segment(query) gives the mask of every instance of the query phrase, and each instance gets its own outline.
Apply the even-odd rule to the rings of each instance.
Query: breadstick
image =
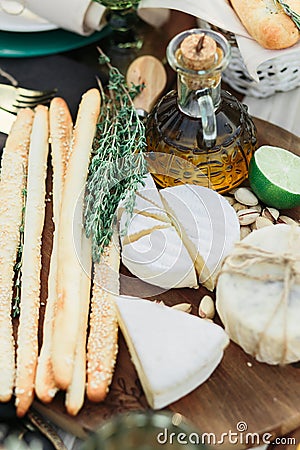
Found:
[[[260,44],[267,49],[281,49],[289,47],[298,42],[300,35],[298,28],[289,16],[285,13],[280,5],[275,0],[230,0],[233,8],[250,35]],[[285,2],[296,12],[300,14],[300,0],[286,0]]]
[[[90,89],[82,98],[77,117],[72,144],[72,152],[70,157],[66,174],[63,192],[58,243],[58,278],[57,282],[58,290],[57,309],[54,323],[53,336],[52,361],[55,379],[58,386],[62,389],[67,389],[72,380],[72,376],[75,352],[80,319],[80,303],[79,299],[81,276],[82,269],[78,257],[74,236],[80,236],[82,225],[82,220],[74,220],[75,209],[78,213],[78,217],[82,217],[83,205],[83,192],[87,176],[93,138],[95,134],[97,121],[100,110],[100,92],[96,89]]]
[[[119,275],[120,253],[117,233],[115,229],[111,242],[102,255],[99,263],[94,264],[94,281],[91,304],[90,325],[90,331],[88,339],[88,351],[87,358],[88,362],[87,371],[87,395],[90,400],[96,402],[103,401],[107,395],[112,378],[118,349],[118,327],[117,318],[113,294],[119,294]]]
[[[75,416],[79,411],[83,405],[84,401],[86,381],[86,353],[87,335],[88,319],[90,300],[91,278],[92,259],[91,244],[91,240],[86,237],[83,229],[81,247],[82,245],[81,258],[82,266],[81,281],[80,304],[81,311],[80,322],[80,327],[77,336],[77,343],[74,362],[74,367],[72,381],[66,393],[66,408],[68,413]]]
[[[12,332],[11,309],[11,304],[13,293],[14,267],[16,260],[17,251],[20,241],[20,228],[22,220],[22,213],[24,196],[23,191],[26,185],[27,163],[31,129],[33,120],[33,112],[28,109],[21,109],[13,125],[6,142],[6,146],[3,152],[0,185],[0,262],[1,269],[0,272],[0,401],[5,402],[11,399],[13,389],[15,374],[15,356],[14,341]]]
[[[51,145],[53,176],[53,219],[54,225],[53,244],[49,270],[48,285],[48,296],[45,311],[43,329],[43,334],[42,345],[38,361],[35,385],[36,393],[40,400],[46,403],[51,402],[57,391],[51,361],[52,334],[57,294],[57,253],[58,233],[60,217],[61,199],[67,162],[69,156],[73,127],[71,115],[68,107],[66,103],[62,98],[56,97],[51,102],[49,112],[49,118]]]
[[[41,243],[45,212],[45,200],[46,188],[45,184],[47,171],[48,143],[49,136],[48,123],[48,108],[40,105],[36,107],[31,136],[28,163],[27,194],[27,198],[25,210],[24,239],[22,270],[22,280],[20,304],[20,316],[17,340],[17,356],[16,387],[15,391],[17,416],[22,417],[26,413],[32,402],[34,394],[34,384],[38,353],[38,332],[40,289],[41,251]]]

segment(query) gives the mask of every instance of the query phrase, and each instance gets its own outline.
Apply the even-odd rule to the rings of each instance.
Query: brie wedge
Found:
[[[233,247],[234,243],[240,239],[240,228],[235,211],[223,197],[211,189],[196,185],[190,185],[186,184],[160,190],[160,194],[164,202],[165,207],[174,223],[186,247],[195,263],[195,267],[201,283],[210,290],[214,290],[216,277],[219,271],[221,263]]]
[[[221,327],[213,323],[195,316],[160,304],[134,297],[116,296],[115,300],[117,305],[119,325],[126,342],[149,405],[154,409],[160,409],[170,404],[184,396],[206,381],[219,364],[223,356],[223,352],[229,342],[228,336]]]
[[[231,339],[242,347],[245,352],[251,354],[259,361],[271,364],[285,364],[300,361],[300,330],[299,326],[300,306],[300,227],[280,224],[275,226],[262,228],[251,233],[238,245],[226,260],[218,280],[216,292],[218,313]]]
[[[164,221],[161,221],[152,217],[134,213],[131,217],[124,211],[121,217],[120,222],[120,229],[121,241],[123,246],[130,243],[134,242],[155,230],[171,227],[171,224]],[[126,232],[125,237],[123,235],[125,230]]]
[[[150,173],[149,172],[143,180],[144,182],[144,186],[140,186],[137,190],[136,195],[147,200],[159,209],[164,211],[164,206],[160,197],[159,192],[152,177]]]
[[[153,202],[148,199],[146,195],[144,197],[139,195],[139,190],[135,196],[135,202],[134,204],[133,213],[136,213],[162,221],[166,222],[166,223],[170,224],[170,220],[161,202],[161,206],[159,206]],[[126,210],[125,206],[127,198],[118,205],[118,218],[119,220],[122,214],[126,214]],[[153,188],[147,190],[143,187],[143,193],[147,192],[150,199]],[[156,193],[160,199],[157,189],[155,188]],[[154,200],[156,197],[154,195]]]
[[[122,260],[123,264],[129,269],[131,273],[147,283],[167,289],[184,287],[197,288],[198,284],[193,262],[174,227],[170,226],[167,228],[157,228],[139,239],[125,245],[123,241]]]

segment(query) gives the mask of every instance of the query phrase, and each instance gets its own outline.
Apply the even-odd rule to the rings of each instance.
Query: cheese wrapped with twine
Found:
[[[259,361],[271,364],[286,364],[300,361],[300,329],[299,325],[300,309],[300,227],[287,225],[277,225],[256,230],[235,246],[234,250],[224,263],[217,282],[216,301],[217,309],[226,331],[231,339]]]

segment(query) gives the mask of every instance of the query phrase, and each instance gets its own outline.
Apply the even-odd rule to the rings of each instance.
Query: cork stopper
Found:
[[[185,38],[180,45],[181,61],[188,69],[200,71],[201,70],[206,70],[210,68],[214,65],[217,51],[217,45],[215,40],[209,36],[202,33],[200,34],[192,34]]]

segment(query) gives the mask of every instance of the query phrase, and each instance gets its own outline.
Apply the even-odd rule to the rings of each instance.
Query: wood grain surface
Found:
[[[261,436],[265,433],[271,433],[273,438],[284,435],[300,427],[300,371],[296,364],[282,367],[266,365],[258,362],[246,354],[236,345],[231,342],[220,365],[206,382],[187,396],[169,406],[170,410],[180,413],[188,418],[201,432],[215,433],[218,438],[223,433],[236,432],[238,422],[247,423],[247,433],[255,432]],[[107,398],[102,404],[96,404],[86,401],[83,408],[76,418],[68,416],[64,407],[64,396],[62,392],[48,407],[35,400],[34,407],[61,427],[83,439],[89,432],[98,428],[106,419],[119,412],[134,410],[142,410],[148,408],[143,392],[121,334],[118,342],[120,347],[112,386]],[[157,289],[134,278],[122,267],[121,276],[121,293],[128,294],[142,293],[144,297],[159,299],[170,305],[187,301],[193,305],[193,311],[196,315],[200,299],[207,292],[203,287],[198,290],[186,289],[172,290],[158,294]],[[266,122],[256,119],[259,145],[268,144],[284,147],[300,155],[300,138]],[[46,297],[46,279],[51,249],[51,206],[49,202],[47,212],[47,221],[44,233],[43,270],[43,302]],[[300,207],[292,212],[294,217],[300,220]],[[239,444],[234,448],[241,448],[247,446]]]
[[[278,442],[279,443],[275,442],[275,444],[271,444],[268,448],[268,450],[299,450],[300,448],[300,428],[298,428],[298,429],[287,435],[280,438],[277,438]]]

